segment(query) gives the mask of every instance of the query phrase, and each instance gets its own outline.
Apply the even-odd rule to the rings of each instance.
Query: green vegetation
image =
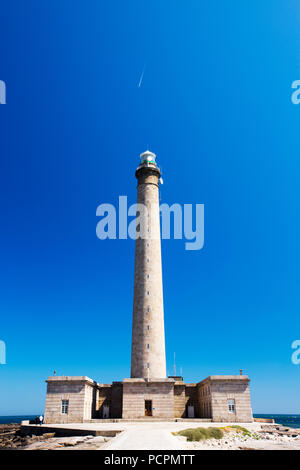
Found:
[[[238,425],[233,425],[230,427],[234,429],[238,432],[240,432],[245,436],[249,436],[250,438],[251,434],[250,431],[247,429]]]
[[[241,426],[237,425],[233,425],[231,426],[221,427],[220,429],[225,432],[231,432],[233,431],[241,434],[244,436],[252,437],[250,436],[252,436],[249,430]]]
[[[176,434],[187,437],[187,441],[197,441],[209,439],[221,439],[223,436],[223,432],[220,428],[214,427],[202,428],[204,427],[201,427],[197,428],[191,428],[180,431]]]

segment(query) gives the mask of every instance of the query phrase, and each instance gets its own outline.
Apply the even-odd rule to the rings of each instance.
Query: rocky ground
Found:
[[[300,450],[300,429],[294,429],[288,428],[278,425],[272,426],[261,426],[261,430],[254,432],[237,431],[229,427],[223,429],[224,435],[222,439],[210,439],[198,442],[186,442],[187,449],[192,450]],[[186,438],[181,436],[177,436],[178,439],[186,441]]]
[[[14,424],[6,424],[4,425],[0,425],[0,450],[78,450],[97,450],[103,446],[110,438],[106,437],[96,436],[56,437],[54,433],[47,433],[40,436],[20,436],[20,425]]]

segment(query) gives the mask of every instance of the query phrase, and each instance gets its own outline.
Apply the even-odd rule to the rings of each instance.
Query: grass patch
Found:
[[[237,425],[233,425],[228,427],[233,428],[237,430],[238,431],[245,432],[249,432],[249,430],[241,426]]]
[[[201,427],[197,428],[191,428],[180,431],[176,434],[187,437],[187,441],[197,441],[209,439],[221,439],[223,436],[223,432],[220,428],[214,427],[202,428],[204,427]]]
[[[229,432],[234,431],[243,435],[244,436],[252,437],[251,436],[251,434],[249,430],[241,426],[237,425],[231,425],[233,426],[228,426],[220,428],[221,430],[225,432]]]
[[[245,436],[249,436],[250,438],[251,434],[250,431],[247,429],[238,425],[233,425],[230,427],[234,429],[238,432],[240,432]]]

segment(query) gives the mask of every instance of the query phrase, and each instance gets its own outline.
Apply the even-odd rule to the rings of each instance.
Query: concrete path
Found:
[[[203,425],[206,427],[220,425],[220,423],[202,423],[162,422],[158,423],[152,422],[147,423],[122,423],[125,430],[113,439],[102,446],[100,450],[184,450],[191,449],[189,444],[184,438],[176,437],[171,433],[174,432],[191,427],[198,427]],[[248,428],[255,430],[261,427],[256,423],[247,424]],[[221,425],[226,425],[226,423],[222,423]]]
[[[180,440],[171,434],[170,430],[162,429],[154,429],[149,427],[142,429],[138,426],[131,429],[127,429],[113,439],[102,446],[100,450],[177,450],[187,449],[186,442]]]

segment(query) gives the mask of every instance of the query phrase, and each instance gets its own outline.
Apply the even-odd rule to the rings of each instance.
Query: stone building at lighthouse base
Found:
[[[158,379],[130,378],[110,384],[100,384],[85,376],[53,376],[48,378],[45,417],[45,424],[56,423],[89,422],[95,419],[164,419],[195,418],[217,422],[253,422],[251,406],[248,375],[213,375],[197,383],[185,383],[181,377],[170,377],[166,379]]]

